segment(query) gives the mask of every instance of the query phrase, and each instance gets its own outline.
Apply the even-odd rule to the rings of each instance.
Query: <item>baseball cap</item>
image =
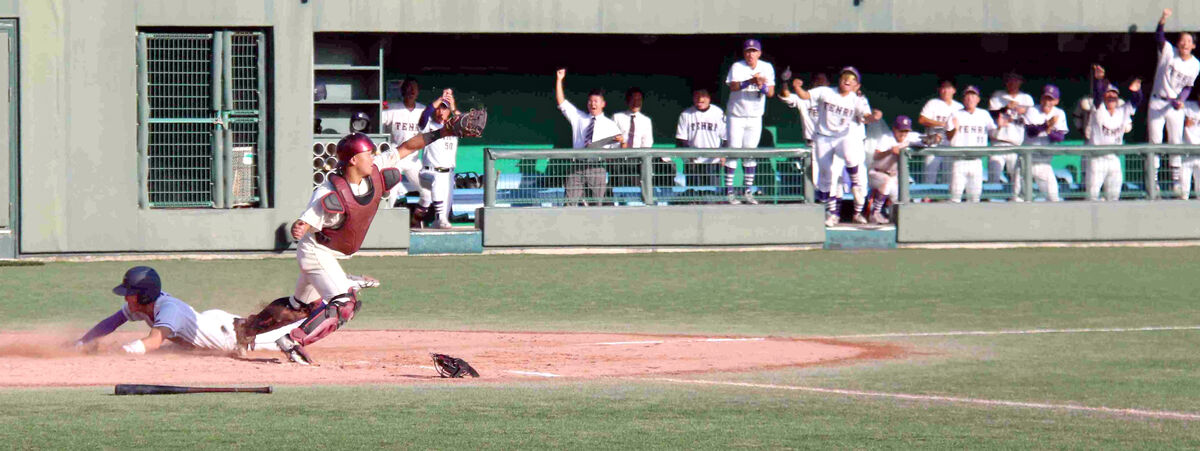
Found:
[[[1114,84],[1110,83],[1107,86],[1105,93],[1106,92],[1115,92],[1119,93],[1120,91],[1118,87]]]
[[[849,73],[853,75],[858,79],[861,80],[862,78],[859,71],[855,67],[851,66],[847,66],[843,68],[839,71],[839,76],[842,74]]]
[[[896,117],[893,124],[893,128],[906,131],[912,131],[912,120],[907,116],[901,115]]]
[[[1043,90],[1042,97],[1050,97],[1054,99],[1060,99],[1060,91],[1058,87],[1052,84],[1047,84]]]
[[[1006,73],[1005,73],[1003,77],[1005,81],[1009,80],[1013,80],[1013,79],[1022,81],[1024,80],[1022,76],[1014,71],[1010,71]]]
[[[967,93],[971,93],[980,94],[980,91],[978,87],[974,85],[969,85],[965,88],[964,92],[964,96]]]
[[[752,49],[762,51],[762,44],[757,40],[752,38],[744,41],[743,46],[743,51]]]

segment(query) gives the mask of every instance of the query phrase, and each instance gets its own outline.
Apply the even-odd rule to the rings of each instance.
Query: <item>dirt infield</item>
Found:
[[[86,354],[58,346],[66,341],[60,334],[0,332],[0,387],[32,387],[106,385],[122,383],[170,384],[399,384],[438,378],[428,355],[432,351],[467,359],[481,374],[481,379],[499,381],[523,379],[629,377],[724,371],[745,371],[895,357],[903,352],[898,346],[789,338],[570,333],[427,331],[389,330],[377,331],[338,331],[309,350],[318,365],[308,368],[287,362],[278,351],[254,351],[242,358],[183,350],[163,350],[143,356],[123,355],[116,344],[141,337],[136,333],[121,333],[106,337],[103,351]]]

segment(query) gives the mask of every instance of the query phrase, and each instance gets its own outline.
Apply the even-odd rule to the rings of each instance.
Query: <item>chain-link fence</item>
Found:
[[[811,199],[811,181],[806,177],[809,158],[807,149],[737,150],[730,149],[624,150],[508,150],[486,149],[485,154],[485,206],[552,206],[643,205],[796,203]]]
[[[944,147],[905,152],[901,157],[901,201],[936,201],[952,199],[989,201],[1026,201],[1169,199],[1184,197],[1182,179],[1186,172],[1180,168],[1190,153],[1200,155],[1200,147],[1183,145],[1128,145],[1124,146],[1041,146],[962,148]],[[1156,170],[1152,169],[1156,160],[1161,161]]]

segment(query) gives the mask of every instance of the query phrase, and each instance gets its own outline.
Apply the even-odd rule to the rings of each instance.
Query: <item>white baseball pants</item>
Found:
[[[349,292],[353,284],[347,277],[337,258],[330,250],[316,244],[312,231],[299,242],[297,249],[297,259],[300,269],[293,297],[297,301],[309,304],[325,299],[331,299],[335,296]]]
[[[1123,173],[1119,157],[1113,153],[1090,157],[1087,163],[1087,172],[1085,178],[1085,184],[1087,189],[1089,201],[1096,201],[1100,199],[1101,188],[1103,187],[1105,199],[1111,201],[1119,200],[1123,182]]]
[[[449,223],[449,216],[451,196],[454,185],[454,171],[446,172],[438,172],[427,168],[420,171],[420,206],[426,208],[434,206],[437,221],[441,223]]]
[[[950,196],[951,202],[961,202],[965,191],[969,202],[979,202],[981,198],[984,173],[981,158],[954,158],[951,165]]]
[[[1179,173],[1180,179],[1176,187],[1178,197],[1185,200],[1190,198],[1193,187],[1200,188],[1200,156],[1196,155],[1189,155],[1181,159],[1181,164]]]
[[[762,117],[748,117],[728,116],[727,121],[728,142],[731,148],[757,148],[760,141],[762,129]],[[732,168],[737,168],[737,159],[726,159],[725,167]],[[744,167],[756,167],[757,161],[753,159],[747,159],[742,163]]]

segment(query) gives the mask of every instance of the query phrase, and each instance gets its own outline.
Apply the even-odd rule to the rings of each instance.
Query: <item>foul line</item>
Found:
[[[997,406],[1057,410],[1078,411],[1119,415],[1182,420],[1200,420],[1200,414],[1196,413],[1084,406],[1071,404],[1057,404],[1013,401],[930,395],[922,395],[809,387],[720,381],[656,378],[648,380],[686,384],[717,385],[752,388],[787,390],[864,397],[870,397],[972,404],[988,406]]]
[[[752,338],[707,338],[693,339],[673,340],[669,341],[673,343],[698,342],[733,342],[756,341],[762,341],[766,338],[758,337]],[[584,345],[624,345],[647,344],[660,344],[667,343],[669,340],[648,340],[644,341],[633,341],[611,342],[590,343]]]
[[[1056,329],[1005,330],[985,331],[958,331],[936,332],[890,333],[817,336],[805,337],[812,338],[844,339],[853,338],[873,338],[906,337],[951,336],[968,336],[975,335],[979,336],[998,335],[1044,334],[1061,333],[1088,333],[1166,331],[1189,330],[1200,330],[1200,326],[1157,326],[1153,327],[1127,328],[1090,328]]]

